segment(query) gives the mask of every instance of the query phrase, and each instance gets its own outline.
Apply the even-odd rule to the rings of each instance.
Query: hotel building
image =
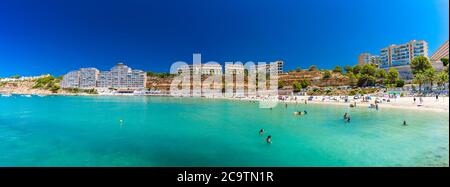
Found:
[[[231,74],[235,75],[236,73],[236,75],[245,74],[245,69],[244,65],[240,64],[225,64],[225,74]]]
[[[431,62],[435,62],[439,61],[443,58],[449,58],[449,42],[448,40],[442,45],[431,55],[430,60]]]
[[[433,67],[438,71],[440,71],[444,69],[443,63],[441,61],[442,58],[449,58],[449,42],[448,40],[442,45],[431,55],[430,60],[432,64]]]
[[[422,40],[413,40],[409,42],[404,44],[398,45],[392,45],[381,49],[380,54],[380,59],[381,63],[380,67],[384,68],[394,66],[398,66],[409,65],[414,58],[418,56],[423,56],[428,57],[428,45],[426,41]]]
[[[263,69],[266,69],[266,74],[270,74],[271,71],[275,71],[279,74],[282,74],[283,72],[283,68],[284,62],[282,61],[277,61],[266,64],[258,64],[253,67],[250,67],[249,70],[250,72],[254,72],[259,71]]]
[[[180,74],[183,70],[187,70],[188,71],[192,74],[214,75],[221,75],[222,73],[222,66],[219,64],[193,64],[195,65],[190,64],[192,65],[185,65],[178,68],[177,72]]]
[[[80,71],[76,70],[77,71],[72,71],[64,75],[60,85],[63,88],[79,88],[80,82]]]
[[[79,71],[79,87],[83,89],[88,89],[95,88],[96,86],[96,82],[98,77],[99,71],[95,68],[81,68]]]
[[[369,53],[363,53],[358,56],[358,65],[364,66],[362,65],[367,64],[371,64],[380,65],[380,63],[381,61],[379,56],[373,55]]]
[[[64,88],[80,88],[84,89],[91,88],[105,88],[128,89],[144,89],[146,84],[146,72],[139,70],[133,70],[127,66],[122,63],[119,63],[110,70],[112,71],[103,71],[99,72],[96,68],[82,68],[79,70],[70,72],[64,76],[61,86]]]
[[[244,65],[238,64],[225,64],[225,73],[239,74],[243,74],[245,73],[245,69],[247,69],[251,72],[257,72],[255,71],[263,68],[266,69],[266,73],[269,75],[270,71],[275,71],[279,74],[283,73],[283,68],[284,62],[282,61],[276,61],[269,64],[262,64],[254,65],[250,67],[245,67]],[[178,74],[180,74],[183,70],[187,70],[192,74],[196,74],[200,73],[204,75],[217,75],[222,74],[222,66],[219,64],[196,64],[192,65],[186,65],[182,66],[177,69]],[[272,64],[275,66],[270,66],[270,64]]]

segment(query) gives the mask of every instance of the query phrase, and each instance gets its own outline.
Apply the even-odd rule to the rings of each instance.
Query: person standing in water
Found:
[[[287,102],[286,104],[285,102],[285,108],[289,107],[288,106]]]
[[[345,113],[343,118],[345,119],[343,120],[346,120],[348,116],[348,113]]]
[[[269,145],[271,142],[271,136],[270,135],[266,138],[266,141]]]
[[[405,120],[403,122],[404,127],[405,126],[407,126],[407,124]]]
[[[261,129],[259,132],[260,136],[261,135],[264,133],[264,129]]]
[[[350,122],[350,116],[347,117],[347,122]]]

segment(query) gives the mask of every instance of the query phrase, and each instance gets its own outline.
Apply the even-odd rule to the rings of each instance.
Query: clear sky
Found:
[[[213,60],[222,63],[226,61],[272,61],[280,59],[285,61],[285,69],[306,68],[313,64],[321,68],[331,68],[337,65],[353,65],[357,63],[357,54],[364,52],[379,53],[380,48],[393,44],[401,44],[413,39],[422,39],[428,41],[431,55],[449,36],[449,8],[448,0],[277,0],[270,1],[256,0],[130,0],[123,1],[76,0],[0,0],[0,76],[23,75],[37,75],[45,73],[61,75],[69,71],[83,67],[95,67],[101,70],[108,70],[121,58],[132,68],[160,72],[168,72],[171,64],[176,61],[192,62],[192,53],[201,53],[203,62]]]

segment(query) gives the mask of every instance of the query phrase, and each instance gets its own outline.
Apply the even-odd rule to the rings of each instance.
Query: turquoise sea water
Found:
[[[15,95],[11,97],[0,97],[0,166],[445,166],[449,167],[449,113],[422,112],[411,110],[385,109],[376,110],[365,108],[356,109],[342,106],[311,105],[289,105],[287,109],[282,103],[272,110],[260,109],[257,104],[245,101],[214,100],[194,98],[144,97],[107,97],[103,96],[85,97],[53,96],[28,98]],[[348,124],[341,119],[345,111],[351,115],[352,121]],[[295,110],[307,110],[308,114],[304,116],[292,116]],[[268,145],[264,138],[271,134],[273,143]],[[262,127],[266,132],[262,137],[258,132]],[[408,126],[401,125],[404,119],[408,122]]]

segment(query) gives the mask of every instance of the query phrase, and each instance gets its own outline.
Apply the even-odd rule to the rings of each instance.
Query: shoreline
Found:
[[[387,108],[410,110],[423,111],[442,112],[449,113],[449,97],[440,97],[438,101],[435,101],[435,97],[423,97],[423,106],[417,106],[418,102],[414,104],[413,102],[413,97],[407,97],[393,98],[389,98],[392,102],[384,102],[378,104],[380,109]],[[327,99],[321,100],[330,96],[311,96],[315,99],[311,100],[307,100],[309,96],[294,96],[298,99],[293,101],[291,97],[290,100],[277,100],[278,103],[297,104],[305,105],[305,99],[307,104],[332,105],[337,105],[350,107],[350,104],[354,104],[356,102],[356,108],[368,107],[375,102],[373,100],[364,102],[359,99],[350,99],[347,103],[340,100],[331,100]],[[36,94],[32,94],[10,93],[13,95],[32,95],[55,96],[96,96],[100,97],[105,96],[114,96],[112,97],[121,96],[139,96],[162,97],[175,97],[168,94],[142,94],[138,95],[128,94],[92,94],[80,93],[76,94],[68,93]],[[239,101],[253,101],[257,102],[265,100],[261,98],[252,98],[214,97],[199,97],[197,98],[212,99],[212,100],[221,99]],[[375,99],[380,99],[379,97],[375,97]],[[182,97],[176,97],[179,98],[184,98]],[[193,97],[187,97],[190,98],[195,98]]]

